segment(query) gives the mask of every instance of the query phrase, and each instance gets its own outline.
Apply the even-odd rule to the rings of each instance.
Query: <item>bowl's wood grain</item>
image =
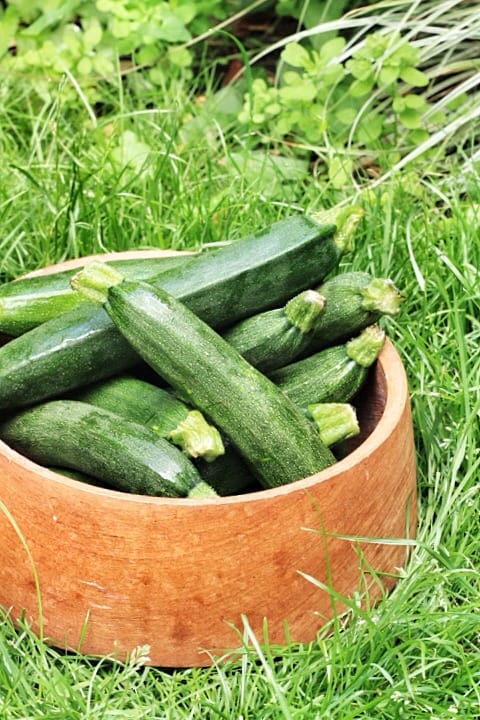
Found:
[[[91,654],[113,654],[120,659],[139,645],[149,645],[151,664],[173,667],[207,665],[212,661],[205,650],[218,654],[241,645],[233,626],[241,629],[242,613],[261,641],[263,619],[267,618],[270,643],[285,643],[285,622],[292,641],[310,641],[326,621],[346,606],[305,578],[304,573],[331,587],[336,596],[350,597],[358,591],[372,602],[391,586],[409,551],[405,539],[414,537],[416,517],[416,487],[414,449],[407,382],[403,366],[394,347],[388,340],[372,373],[366,400],[358,410],[369,434],[347,457],[319,474],[277,489],[212,500],[179,500],[134,496],[82,484],[39,467],[0,442],[0,548],[0,605],[9,608],[14,620],[24,614],[49,643]],[[381,543],[383,538],[399,542]]]

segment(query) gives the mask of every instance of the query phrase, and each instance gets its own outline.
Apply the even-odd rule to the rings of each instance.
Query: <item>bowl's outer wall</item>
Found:
[[[217,500],[176,500],[133,496],[88,486],[41,468],[0,443],[0,602],[16,621],[22,614],[49,643],[91,654],[124,656],[139,646],[150,645],[150,663],[168,667],[209,665],[211,656],[241,646],[242,614],[259,640],[263,640],[266,617],[270,643],[285,643],[285,627],[292,641],[311,641],[329,618],[347,607],[337,599],[359,593],[372,602],[394,583],[394,577],[405,563],[416,522],[416,489],[414,447],[407,383],[403,365],[393,345],[388,340],[376,365],[371,408],[382,415],[372,433],[353,453],[320,474],[277,489]],[[331,592],[305,577],[331,588]]]

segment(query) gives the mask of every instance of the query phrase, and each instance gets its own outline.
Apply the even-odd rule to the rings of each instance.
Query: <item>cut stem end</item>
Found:
[[[87,265],[72,277],[70,281],[71,287],[85,298],[97,304],[104,304],[107,300],[109,288],[119,284],[124,280],[124,276],[112,267],[104,263],[97,261],[93,261]]]

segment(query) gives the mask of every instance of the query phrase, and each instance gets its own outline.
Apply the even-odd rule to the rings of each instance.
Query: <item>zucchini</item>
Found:
[[[226,452],[213,462],[207,463],[201,460],[196,463],[202,477],[221,496],[238,494],[254,489],[256,481],[249,467],[228,440],[224,442]],[[319,403],[308,406],[308,415],[316,425],[321,439],[327,447],[335,446],[340,442],[355,436],[359,433],[360,429],[355,409],[350,403]]]
[[[382,315],[394,315],[398,313],[403,297],[390,279],[384,278],[377,278],[365,272],[352,271],[334,275],[316,289],[325,299],[325,310],[319,317],[308,336],[308,342],[304,346],[304,354],[310,354],[330,345],[338,344],[347,339],[352,337],[368,326],[377,322]]]
[[[112,412],[75,400],[54,400],[21,411],[0,424],[0,438],[13,448],[34,461],[47,466],[60,466],[84,473],[107,483],[114,488],[131,493],[173,497],[212,497],[217,495],[203,480],[191,461],[177,448],[144,426],[128,421]]]
[[[73,292],[70,286],[70,279],[79,270],[77,268],[41,275],[34,275],[23,277],[0,286],[0,332],[10,336],[17,336],[58,315],[78,305],[84,301],[78,294]],[[144,258],[111,260],[107,263],[122,272],[125,276],[137,279],[146,279],[172,268],[184,265],[193,255],[186,253],[161,257],[151,257],[148,253]]]
[[[277,222],[258,232],[194,258],[185,268],[174,268],[154,283],[182,301],[205,322],[217,329],[225,328],[245,317],[284,304],[294,295],[319,283],[336,267],[347,245],[345,238],[340,241],[337,236],[335,224],[321,224],[306,216],[296,215]]]
[[[283,308],[269,310],[244,319],[225,332],[223,336],[250,363],[263,372],[269,371],[293,361],[311,343],[310,338],[325,309],[325,298],[314,290],[306,290],[289,300]]]
[[[160,276],[158,284],[181,300],[202,319],[217,328],[234,323],[244,317],[282,304],[291,296],[320,282],[336,266],[345,246],[344,238],[338,245],[333,224],[322,225],[307,217],[293,216],[274,224],[262,231],[192,258],[184,267],[171,269]],[[56,396],[115,374],[133,366],[140,359],[118,332],[103,308],[90,308],[88,304],[81,304],[12,340],[0,348],[0,409],[23,406]]]
[[[164,290],[142,282],[127,280],[111,268],[96,263],[79,272],[72,280],[72,285],[95,302],[101,302],[120,331],[149,365],[174,388],[187,398],[192,405],[198,408],[229,438],[246,461],[263,487],[275,487],[315,473],[332,464],[336,459],[322,442],[313,425],[277,387],[243,358],[232,346],[177,299]]]
[[[346,343],[328,347],[310,356],[273,371],[269,377],[293,402],[305,408],[314,403],[337,402],[346,403],[351,401],[366,381],[370,367],[376,359],[384,343],[385,333],[379,326],[374,324],[362,330],[360,334]]]
[[[12,408],[28,405],[56,395],[64,395],[73,388],[120,373],[125,367],[136,363],[138,356],[130,346],[115,329],[108,316],[100,307],[92,309],[89,303],[84,303],[73,310],[45,323],[0,347],[0,408]]]
[[[119,414],[131,421],[147,426],[157,434],[179,446],[190,458],[203,457],[208,463],[224,453],[222,438],[217,428],[209,424],[198,410],[192,409],[167,390],[135,377],[119,376],[96,384],[74,394],[73,398]]]

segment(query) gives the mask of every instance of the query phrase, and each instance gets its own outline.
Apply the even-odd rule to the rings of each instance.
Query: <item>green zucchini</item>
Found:
[[[313,290],[306,290],[289,300],[283,308],[268,310],[245,319],[236,324],[230,329],[223,333],[223,337],[249,362],[258,369],[264,372],[269,371],[293,361],[310,343],[310,338],[325,309],[325,297]]]
[[[361,331],[359,335],[345,343],[326,348],[310,356],[273,371],[268,377],[295,403],[305,408],[314,403],[337,402],[346,403],[351,401],[366,381],[370,367],[375,361],[384,343],[386,333],[377,325],[371,325]]]
[[[196,464],[204,480],[221,496],[232,495],[255,489],[256,480],[247,464],[228,440],[224,442],[226,452],[210,464],[200,459]],[[358,435],[360,429],[355,409],[350,403],[319,403],[308,406],[308,416],[315,423],[321,439],[327,447],[335,446],[340,442]]]
[[[131,493],[173,497],[212,497],[217,494],[203,480],[191,461],[177,448],[144,426],[128,421],[112,412],[76,400],[54,400],[21,411],[0,424],[0,438],[14,449],[35,461],[46,466],[60,466],[81,472],[106,482],[114,488]]]
[[[74,394],[73,398],[119,414],[132,421],[148,427],[160,436],[176,444],[190,457],[203,457],[208,463],[224,453],[224,449],[221,436],[217,428],[209,424],[199,411],[189,407],[167,390],[135,377],[121,376],[112,378],[88,387]]]
[[[62,313],[78,305],[84,301],[78,293],[73,292],[70,286],[70,279],[79,270],[77,268],[41,275],[23,277],[0,286],[0,332],[10,336],[17,336]],[[111,260],[107,263],[122,272],[125,276],[137,279],[148,279],[169,269],[183,265],[193,257],[188,253],[169,256],[153,257],[147,253],[144,258]]]
[[[284,304],[294,295],[319,283],[337,266],[346,245],[346,239],[338,240],[335,224],[320,224],[306,216],[296,215],[277,222],[253,234],[194,258],[185,269],[177,268],[163,275],[159,283],[154,283],[182,301],[200,318],[216,329],[223,329],[248,316]]]
[[[234,323],[244,317],[282,304],[291,296],[320,282],[337,264],[345,244],[337,244],[334,225],[321,225],[307,217],[293,216],[270,226],[263,231],[194,257],[182,269],[174,268],[161,275],[157,283],[181,300],[202,319],[217,328]],[[74,389],[111,376],[134,366],[139,357],[122,337],[103,308],[91,308],[85,303],[46,322],[0,347],[0,409],[19,407],[64,394]]]
[[[308,343],[304,343],[303,354],[310,354],[327,346],[339,343],[355,335],[368,326],[377,322],[382,315],[394,315],[398,313],[403,297],[390,279],[373,277],[370,273],[352,271],[334,275],[316,289],[325,299],[325,308],[307,337]]]
[[[91,309],[90,303],[84,303],[73,310],[49,321],[12,340],[0,348],[0,408],[12,408],[29,405],[50,397],[60,396],[77,387],[115,375],[137,362],[138,356],[130,346],[115,329],[108,316],[101,308]]]
[[[229,438],[247,462],[263,487],[278,486],[318,472],[334,462],[334,456],[322,442],[314,427],[301,411],[261,373],[252,366],[225,340],[183,304],[166,291],[146,283],[123,279],[116,271],[97,263],[79,272],[72,281],[73,286],[94,301],[101,302],[120,331],[143,358],[155,371],[199,409]]]

